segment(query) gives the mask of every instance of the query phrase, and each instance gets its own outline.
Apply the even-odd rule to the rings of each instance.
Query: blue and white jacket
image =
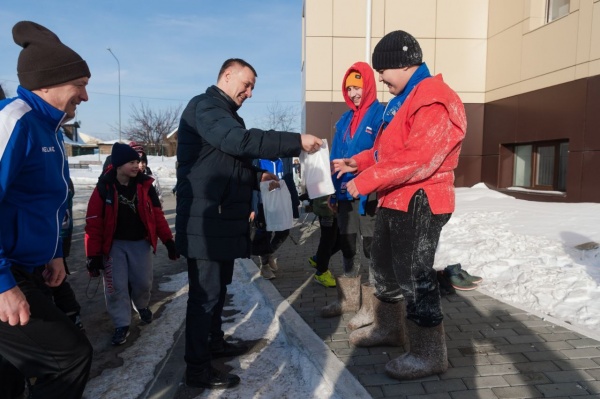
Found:
[[[53,259],[62,257],[62,243],[60,237],[61,226],[67,206],[69,173],[68,162],[63,142],[62,134],[59,129],[66,115],[64,112],[55,108],[27,89],[19,86],[17,90],[18,97],[0,100],[0,294],[14,287],[16,283],[10,269],[12,265],[20,265],[31,271],[36,267],[45,265]]]
[[[370,106],[360,123],[353,137],[351,137],[348,131],[354,112],[350,110],[343,114],[339,121],[335,125],[335,133],[330,155],[330,160],[345,158],[350,158],[364,150],[372,148],[375,139],[382,122],[382,116],[384,108],[376,99]],[[333,201],[355,200],[346,190],[346,184],[355,177],[353,173],[346,173],[341,178],[337,178],[337,174],[332,175],[333,184],[336,190]],[[359,213],[364,215],[367,196],[361,195],[359,198]]]

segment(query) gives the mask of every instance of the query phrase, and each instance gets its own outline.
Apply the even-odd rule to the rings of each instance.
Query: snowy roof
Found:
[[[178,129],[179,128],[176,128],[165,137],[168,139],[170,139],[173,135],[177,133]]]

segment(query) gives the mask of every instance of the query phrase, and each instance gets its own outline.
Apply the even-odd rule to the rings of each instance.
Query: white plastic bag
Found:
[[[260,189],[267,231],[284,231],[292,228],[293,222],[293,214],[291,196],[284,180],[279,181],[280,187],[270,191],[269,188],[270,181],[265,181],[260,183]]]
[[[327,140],[324,140],[320,150],[312,154],[303,151],[300,155],[300,159],[302,174],[302,184],[306,189],[308,196],[312,199],[332,194],[335,192],[331,175],[329,153]]]

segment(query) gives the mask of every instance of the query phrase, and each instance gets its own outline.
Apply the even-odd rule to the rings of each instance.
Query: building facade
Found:
[[[600,202],[600,181],[595,172],[600,169],[600,0],[304,0],[302,58],[303,96],[303,130],[331,140],[335,122],[347,108],[342,97],[342,77],[349,66],[356,61],[370,62],[373,47],[386,33],[401,29],[414,35],[421,45],[426,62],[432,74],[442,74],[445,80],[461,97],[467,112],[468,128],[456,174],[456,186],[470,186],[479,182],[519,198],[541,201]],[[378,83],[378,99],[386,103],[392,97],[382,83]]]

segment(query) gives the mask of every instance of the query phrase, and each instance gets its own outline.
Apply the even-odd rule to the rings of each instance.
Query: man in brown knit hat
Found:
[[[74,51],[62,43],[53,32],[35,22],[21,21],[14,26],[12,32],[15,43],[23,47],[18,60],[17,68],[20,85],[15,98],[0,100],[0,221],[0,343],[0,398],[16,398],[25,390],[25,381],[36,379],[29,392],[30,398],[81,398],[88,378],[91,364],[92,348],[87,338],[52,301],[48,287],[60,286],[65,277],[65,271],[60,234],[61,224],[67,207],[69,170],[60,126],[75,116],[76,107],[83,101],[88,101],[86,86],[91,75],[86,62]]]

